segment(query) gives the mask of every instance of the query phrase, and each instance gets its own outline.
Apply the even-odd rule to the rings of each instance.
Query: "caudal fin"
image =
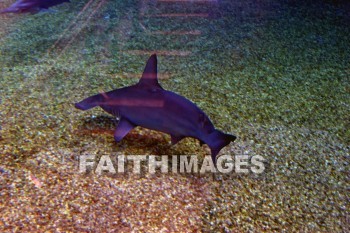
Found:
[[[75,102],[75,107],[81,110],[85,110],[84,111],[100,105],[104,99],[104,98],[103,94],[99,94],[92,96],[85,99],[80,102],[76,103]]]
[[[216,164],[216,157],[220,150],[231,142],[233,142],[236,138],[236,136],[228,134],[226,134],[218,130],[216,130],[210,134],[209,137],[209,142],[207,142],[207,143],[211,150],[211,156],[214,164]]]

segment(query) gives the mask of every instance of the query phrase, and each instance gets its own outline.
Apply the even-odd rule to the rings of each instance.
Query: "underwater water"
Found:
[[[36,5],[31,11],[36,14],[19,12],[0,14],[0,120],[1,124],[0,137],[0,232],[279,232],[350,232],[350,226],[350,68],[350,4],[346,1],[236,0],[72,0],[40,11]],[[118,121],[99,107],[85,112],[75,109],[74,104],[89,96],[132,85],[139,81],[148,58],[155,52],[158,58],[158,78],[161,86],[190,100],[205,112],[217,129],[236,136],[236,140],[222,149],[219,155],[245,155],[249,159],[260,154],[264,159],[264,169],[262,173],[232,171],[228,173],[162,173],[150,174],[146,163],[141,164],[141,173],[133,173],[133,164],[128,163],[124,172],[98,174],[95,169],[98,163],[86,173],[80,173],[81,156],[110,157],[141,155],[156,155],[159,160],[166,155],[194,155],[201,163],[210,152],[207,145],[201,146],[198,140],[187,137],[172,147],[170,135],[138,126],[116,143],[113,136]],[[5,9],[16,1],[10,0],[0,2],[0,8]]]

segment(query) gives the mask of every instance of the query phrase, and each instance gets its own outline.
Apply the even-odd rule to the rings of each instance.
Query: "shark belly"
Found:
[[[154,107],[139,107],[136,109],[130,109],[133,107],[125,107],[120,109],[121,116],[128,120],[133,124],[150,129],[160,131],[176,137],[191,137],[196,138],[202,141],[206,141],[207,135],[215,130],[214,127],[207,116],[197,106],[187,99],[172,92],[166,91],[163,97],[164,106]]]

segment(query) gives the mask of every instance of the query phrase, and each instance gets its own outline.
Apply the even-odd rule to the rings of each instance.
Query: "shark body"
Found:
[[[0,11],[0,13],[33,13],[33,14],[41,11],[42,10],[46,10],[50,7],[66,2],[68,2],[71,0],[18,0],[9,7]]]
[[[227,134],[215,129],[213,124],[205,113],[191,101],[173,92],[169,91],[163,89],[158,82],[157,75],[157,58],[154,53],[149,59],[139,82],[134,85],[95,95],[87,98],[75,104],[75,107],[82,110],[87,110],[94,107],[99,106],[107,112],[117,117],[119,121],[114,134],[115,141],[120,142],[126,134],[135,127],[139,126],[159,131],[170,134],[172,144],[175,144],[185,137],[190,137],[198,139],[201,144],[207,144],[211,150],[211,154],[214,164],[216,163],[216,157],[221,149],[237,138],[233,135]]]

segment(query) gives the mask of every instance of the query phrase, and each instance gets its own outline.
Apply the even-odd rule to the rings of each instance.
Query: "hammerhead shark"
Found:
[[[43,10],[47,10],[48,8],[65,2],[69,2],[71,0],[18,0],[9,7],[0,11],[0,13],[27,13],[29,12],[34,14],[39,12]]]
[[[114,135],[115,142],[121,141],[134,127],[138,126],[170,134],[172,146],[185,137],[190,137],[198,139],[201,145],[206,143],[211,150],[211,156],[214,164],[216,164],[216,157],[220,150],[231,142],[235,140],[236,136],[224,133],[215,129],[212,123],[206,114],[192,102],[184,97],[170,91],[164,90],[158,82],[157,73],[157,58],[155,53],[149,58],[141,78],[137,84],[104,93],[100,93],[85,99],[75,104],[75,107],[82,110],[87,110],[99,106],[104,110],[119,119]]]

